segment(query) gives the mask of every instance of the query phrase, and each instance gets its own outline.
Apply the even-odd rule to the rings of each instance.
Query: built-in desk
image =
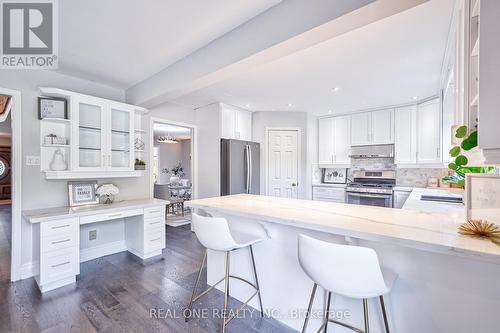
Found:
[[[80,225],[123,219],[125,228],[124,248],[118,248],[116,252],[127,250],[142,259],[147,259],[161,254],[166,245],[165,234],[165,206],[170,202],[163,200],[151,199],[116,202],[110,205],[96,205],[76,207],[62,207],[23,211],[23,217],[34,226],[33,239],[40,242],[34,241],[34,255],[39,261],[39,270],[35,277],[41,291],[46,292],[75,282],[80,270],[80,262],[83,261],[80,254]],[[110,255],[109,251],[97,256]]]

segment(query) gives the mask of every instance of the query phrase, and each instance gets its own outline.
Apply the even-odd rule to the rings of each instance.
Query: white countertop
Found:
[[[342,184],[338,184],[320,183],[313,183],[312,186],[315,187],[331,187],[344,188],[348,185],[344,183]]]
[[[331,233],[369,240],[385,242],[432,252],[451,254],[494,262],[500,264],[500,247],[487,240],[477,239],[460,235],[457,231],[458,226],[464,222],[465,210],[463,206],[452,211],[446,210],[440,213],[425,213],[414,211],[410,209],[397,209],[305,200],[290,199],[242,194],[197,200],[187,202],[187,206],[238,216]],[[411,193],[415,196],[420,192]],[[425,205],[430,204],[425,200]]]
[[[408,198],[401,209],[426,213],[433,213],[448,214],[450,213],[463,215],[465,220],[465,208],[464,204],[458,203],[427,201],[420,200],[422,195],[434,195],[454,197],[463,197],[463,192],[441,188],[413,188]]]
[[[163,206],[168,204],[168,201],[157,199],[141,199],[137,200],[131,200],[117,201],[112,204],[105,204],[89,205],[73,207],[59,207],[29,210],[23,211],[23,217],[31,223],[37,223],[60,219],[62,218],[86,216],[103,213],[107,213],[120,212],[126,209],[137,209],[158,206]]]

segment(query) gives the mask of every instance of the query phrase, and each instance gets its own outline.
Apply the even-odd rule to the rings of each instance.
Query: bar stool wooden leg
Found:
[[[365,333],[369,333],[369,323],[368,310],[368,306],[367,299],[363,299],[363,305],[364,315]]]
[[[385,305],[383,296],[381,296],[379,297],[381,308],[382,308],[383,320],[384,318],[385,331],[386,333],[390,333],[388,321]]]
[[[255,282],[257,289],[258,295],[257,293],[260,308],[261,310],[261,317],[264,317],[264,311],[262,303],[260,288],[257,275],[255,262],[254,258],[253,247],[254,246],[250,245],[250,251],[253,269]]]
[[[226,263],[225,284],[224,303],[224,307],[222,315],[222,324],[221,333],[225,333],[226,323],[226,317],[228,305],[229,289],[229,282],[230,276],[229,278],[230,272],[230,251],[226,251]]]
[[[305,320],[304,325],[302,331],[302,333],[305,333],[307,328],[308,323],[314,300],[316,291],[318,285],[315,283],[313,287],[309,304],[308,309],[305,315]]]

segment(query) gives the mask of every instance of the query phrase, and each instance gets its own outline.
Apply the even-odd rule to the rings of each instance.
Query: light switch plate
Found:
[[[26,158],[26,165],[29,166],[39,166],[40,164],[40,156],[35,156],[27,155]]]
[[[89,240],[96,240],[97,238],[97,230],[93,230],[89,231]]]

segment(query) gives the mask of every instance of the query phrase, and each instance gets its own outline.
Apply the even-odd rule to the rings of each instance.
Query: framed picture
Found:
[[[466,216],[467,220],[473,219],[476,220],[486,220],[493,223],[500,224],[500,174],[466,174],[465,187],[465,196]]]
[[[46,118],[67,119],[67,100],[62,98],[44,97],[38,97],[38,117],[40,120]]]
[[[323,171],[322,177],[322,181],[323,183],[336,184],[345,184],[347,179],[347,169],[345,168],[324,168]]]
[[[68,183],[69,205],[72,206],[77,206],[91,204],[97,204],[99,201],[96,195],[97,181],[73,181]]]

